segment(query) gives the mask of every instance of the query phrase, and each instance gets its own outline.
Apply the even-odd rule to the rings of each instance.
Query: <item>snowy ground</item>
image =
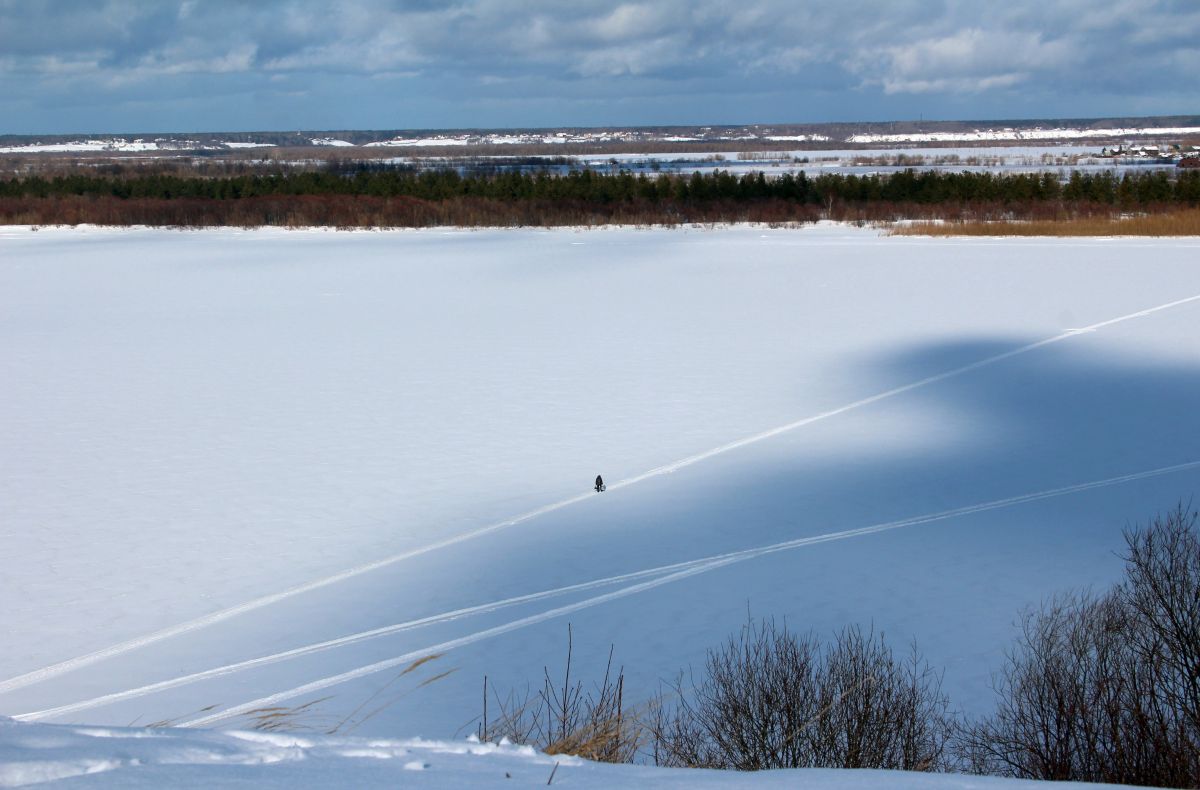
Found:
[[[213,150],[275,147],[269,143],[219,141],[206,144],[197,141],[176,139],[110,138],[101,139],[84,139],[66,142],[48,143],[34,143],[12,146],[0,146],[0,154],[73,153],[98,152],[133,152]],[[314,145],[350,145],[341,141],[313,140]]]
[[[1190,135],[1200,132],[1200,127],[1121,127],[1078,129],[1066,127],[1044,128],[1038,127],[1033,129],[995,128],[978,129],[968,132],[925,132],[890,134],[856,134],[847,138],[847,142],[868,143],[905,143],[994,141],[1017,140],[1059,140],[1089,138],[1125,138],[1152,135]]]
[[[541,755],[529,747],[416,739],[327,737],[255,732],[228,732],[18,724],[0,719],[0,788],[35,785],[76,788],[243,788],[293,790],[298,787],[396,788],[407,787],[444,789],[552,786],[601,790],[612,788],[703,788],[768,790],[801,787],[829,790],[889,790],[898,786],[915,790],[1040,790],[1044,783],[946,775],[869,771],[800,770],[742,773],[595,764],[574,758]],[[1074,783],[1057,783],[1054,790],[1081,790],[1102,786]]]
[[[484,145],[579,144],[612,142],[645,143],[710,141],[749,142],[760,141],[830,142],[832,138],[822,134],[783,134],[770,127],[753,126],[739,128],[696,127],[692,133],[662,132],[644,128],[589,130],[510,130],[499,132],[468,131],[455,133],[432,132],[399,136],[386,140],[367,143],[363,147],[451,147]],[[965,131],[956,131],[852,134],[844,138],[845,143],[896,145],[951,143],[1014,143],[1047,142],[1060,144],[1066,141],[1085,139],[1136,139],[1191,136],[1200,133],[1200,127],[1161,127],[1153,126],[1100,128],[1046,127],[1020,128],[991,126]],[[180,137],[114,137],[98,139],[80,139],[47,143],[43,141],[0,147],[0,153],[179,150],[183,149],[272,147],[270,143],[220,141],[206,145]],[[314,145],[352,146],[349,142],[335,138],[318,137],[308,139]]]
[[[887,148],[829,150],[802,148],[786,151],[766,151],[748,152],[733,149],[721,152],[691,153],[649,153],[601,154],[569,157],[569,164],[556,164],[562,158],[549,155],[524,159],[544,159],[549,169],[564,173],[585,168],[600,172],[627,171],[651,176],[664,173],[709,173],[718,170],[740,176],[760,172],[771,178],[788,173],[805,173],[809,178],[825,174],[852,175],[887,175],[910,169],[947,172],[1037,173],[1046,172],[1060,173],[1110,171],[1118,174],[1175,168],[1174,162],[1156,163],[1149,159],[1101,156],[1101,147],[1068,144],[1050,145],[1007,145],[934,148],[899,144]],[[506,157],[426,157],[407,155],[383,160],[389,163],[424,167],[475,166],[492,158],[502,168]]]
[[[823,175],[890,175],[909,169],[945,172],[1036,173],[1111,172],[1118,176],[1157,170],[1175,171],[1175,160],[1158,160],[1157,147],[1152,155],[1102,156],[1102,146],[1073,143],[1053,143],[1042,140],[1002,142],[1001,137],[984,146],[936,147],[898,139],[874,148],[822,149],[802,146],[788,151],[745,151],[731,141],[729,150],[688,154],[684,152],[595,154],[564,157],[551,154],[519,157],[519,163],[505,155],[423,156],[412,151],[376,162],[426,168],[457,168],[470,172],[487,165],[503,170],[546,170],[563,174],[584,168],[599,172],[625,171],[654,177],[660,174],[711,173],[718,170],[739,176],[763,172],[769,178],[801,173],[811,177]],[[21,147],[0,147],[0,154],[28,152],[98,152],[163,151],[175,155],[191,146],[205,147],[191,141],[101,139],[69,143],[52,143]],[[447,137],[371,144],[379,146],[445,147]],[[290,159],[271,158],[273,164],[309,166],[320,164],[319,158],[305,157]],[[326,137],[310,139],[313,146],[351,148],[348,141]],[[255,147],[254,143],[214,142],[207,149]],[[455,145],[474,145],[480,141],[477,136],[463,135]],[[1183,152],[1173,152],[1176,158],[1193,151],[1191,145]],[[1171,153],[1164,145],[1163,155]]]
[[[361,736],[450,738],[474,729],[483,674],[500,690],[559,666],[572,622],[578,672],[596,671],[612,643],[637,699],[752,617],[776,616],[823,634],[850,622],[872,624],[898,646],[915,637],[963,711],[982,712],[1018,609],[1065,588],[1115,580],[1121,528],[1200,490],[1200,342],[1200,239],[921,239],[828,225],[799,229],[340,232],[0,229],[0,600],[0,713],[30,721],[120,725],[170,722],[247,728],[252,708],[322,699],[305,723]],[[353,712],[366,700],[390,703],[369,720]],[[588,488],[599,471],[610,484],[602,496]]]

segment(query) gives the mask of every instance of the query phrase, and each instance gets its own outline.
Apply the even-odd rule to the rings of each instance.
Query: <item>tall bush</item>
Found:
[[[959,750],[970,768],[978,772],[1036,779],[1088,781],[1191,788],[1200,787],[1200,537],[1197,533],[1197,514],[1181,506],[1145,526],[1126,531],[1125,580],[1105,595],[1077,594],[1059,597],[1023,615],[1019,639],[996,680],[997,708],[992,715],[963,729]]]
[[[897,659],[881,635],[852,626],[838,633],[831,644],[824,646],[812,634],[797,635],[769,620],[748,626],[720,647],[709,651],[701,678],[687,689],[681,679],[660,693],[652,709],[651,725],[654,762],[660,765],[751,770],[805,767],[876,768],[935,770],[945,767],[946,744],[952,729],[947,700],[940,690],[941,675],[932,671],[914,648],[907,657]]]

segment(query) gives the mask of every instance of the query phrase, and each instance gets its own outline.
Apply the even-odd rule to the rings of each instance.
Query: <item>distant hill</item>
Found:
[[[75,153],[103,153],[152,154],[171,152],[213,153],[267,148],[362,149],[452,149],[458,151],[497,148],[514,153],[699,150],[805,147],[814,148],[877,147],[881,145],[981,145],[1028,142],[1049,143],[1073,142],[1096,143],[1166,137],[1200,138],[1200,116],[955,121],[911,121],[804,124],[757,124],[739,125],[581,128],[332,130],[185,133],[163,132],[102,133],[59,135],[0,135],[0,154]]]

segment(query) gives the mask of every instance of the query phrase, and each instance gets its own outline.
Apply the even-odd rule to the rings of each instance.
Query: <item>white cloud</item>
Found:
[[[800,73],[804,68],[819,61],[821,54],[814,48],[797,46],[771,49],[764,54],[754,57],[746,63],[746,68],[751,71],[777,71],[790,74]]]
[[[908,44],[885,47],[881,58],[859,64],[858,69],[866,82],[881,84],[887,93],[972,92],[1010,88],[1040,73],[1044,74],[1068,67],[1077,56],[1070,44],[1063,39],[1048,41],[1038,32],[988,31],[978,28],[967,28],[946,36],[922,39]]]
[[[626,42],[643,38],[649,32],[659,32],[668,15],[661,7],[657,9],[647,4],[631,4],[626,3],[618,6],[609,13],[597,19],[589,20],[588,26],[597,40],[608,42]]]
[[[601,77],[638,76],[687,63],[689,58],[701,53],[688,53],[687,43],[679,38],[667,36],[649,41],[640,41],[633,44],[596,49],[584,54],[572,70],[585,77]]]
[[[183,47],[173,47],[156,51],[142,58],[133,71],[140,72],[142,76],[196,73],[221,74],[244,72],[252,68],[256,57],[256,46],[251,43],[242,43],[226,51],[197,57],[191,48]]]
[[[172,95],[172,85],[212,74],[211,91],[270,99],[278,75],[327,87],[329,103],[340,102],[338,93],[374,83],[378,91],[425,91],[445,107],[457,101],[469,108],[496,97],[485,89],[513,85],[509,101],[549,102],[579,96],[577,82],[586,83],[589,103],[658,95],[678,106],[695,95],[696,117],[750,94],[788,96],[801,107],[812,97],[867,110],[830,110],[832,116],[874,115],[879,101],[919,94],[925,107],[932,96],[948,104],[1012,97],[1032,85],[1077,107],[1089,94],[1145,103],[1147,87],[1200,62],[1200,7],[1192,0],[1013,0],[988,5],[972,0],[747,0],[407,0],[259,0],[253,3],[206,0],[44,0],[34,3],[0,0],[0,81],[7,75],[25,96],[38,96],[38,82],[56,87],[55,108],[74,90],[83,102],[99,91]],[[474,94],[459,96],[444,92],[450,83]],[[368,79],[382,74],[406,79]]]

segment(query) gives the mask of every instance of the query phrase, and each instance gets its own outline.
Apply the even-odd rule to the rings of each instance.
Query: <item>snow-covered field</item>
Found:
[[[891,140],[878,135],[853,141],[878,144],[872,148],[825,149],[801,146],[785,151],[749,151],[736,147],[758,137],[719,138],[730,143],[728,150],[710,152],[647,152],[575,155],[567,157],[550,154],[523,156],[517,165],[509,155],[423,156],[413,150],[377,162],[431,168],[475,168],[489,163],[499,169],[536,169],[540,159],[548,170],[563,173],[584,168],[602,172],[622,170],[653,176],[664,173],[709,173],[719,170],[739,176],[762,172],[769,178],[790,174],[888,175],[909,169],[946,172],[1055,173],[1110,171],[1118,175],[1155,169],[1174,170],[1177,159],[1195,151],[1190,144],[1177,151],[1164,144],[1161,158],[1155,145],[1144,153],[1132,151],[1122,156],[1104,156],[1102,146],[1078,143],[1079,135],[1064,137],[1068,142],[1055,142],[1048,137],[1006,141],[1005,136],[978,138],[982,144],[953,147],[928,147],[931,141],[897,135]],[[176,155],[185,150],[226,150],[272,146],[241,142],[214,142],[203,145],[195,141],[107,138],[1,147],[0,153],[91,152],[95,153],[164,152]],[[581,142],[570,135],[559,133],[544,137],[462,135],[404,138],[368,144],[364,147],[442,148],[517,143]],[[306,139],[316,147],[353,148],[354,144],[331,136]],[[828,138],[800,135],[766,137],[762,139],[828,142]],[[271,162],[294,166],[312,166],[321,160],[302,157]],[[618,138],[603,138],[591,142],[611,142]],[[651,142],[666,142],[655,137]]]
[[[582,155],[565,158],[548,155],[524,158],[528,160],[544,159],[548,169],[564,173],[585,168],[600,172],[627,171],[653,176],[660,173],[709,173],[718,170],[739,176],[762,172],[769,178],[800,173],[813,177],[827,174],[850,175],[886,175],[910,169],[949,172],[1035,173],[1050,172],[1057,173],[1111,171],[1119,175],[1156,169],[1174,170],[1175,164],[1169,161],[1155,162],[1152,158],[1102,156],[1099,146],[1074,145],[998,145],[983,147],[922,148],[909,145],[864,149],[822,149],[801,148],[785,151],[728,151],[699,153],[631,153]],[[430,168],[472,166],[491,161],[498,167],[513,166],[509,157],[428,157],[405,155],[385,159],[385,163]],[[527,160],[522,166],[531,167]]]
[[[740,176],[761,172],[773,178],[788,173],[803,173],[810,177],[826,174],[851,175],[889,174],[909,169],[954,172],[1039,173],[1130,169],[1127,162],[1100,156],[1097,147],[1073,145],[1042,145],[1008,146],[997,145],[977,148],[933,148],[899,147],[864,149],[797,149],[788,151],[748,152],[731,151],[698,155],[662,154],[621,154],[609,156],[597,155],[575,157],[575,166],[601,171],[615,167],[639,172],[702,173],[718,170]],[[1146,164],[1131,166],[1137,171],[1148,169]]]
[[[317,231],[0,229],[0,634],[0,713],[29,721],[115,726],[164,722],[247,728],[251,708],[321,699],[308,723],[373,738],[451,738],[474,730],[484,673],[501,691],[560,666],[571,622],[580,678],[601,668],[610,643],[627,674],[626,698],[640,699],[752,617],[785,617],[790,627],[826,633],[851,622],[875,625],[897,647],[915,637],[961,710],[983,712],[1018,609],[1062,589],[1116,579],[1121,528],[1200,490],[1200,341],[1200,239],[921,239],[824,224],[798,229]],[[0,725],[0,748],[24,755],[21,738],[92,739],[88,733]],[[355,709],[381,689],[382,711],[355,727]],[[610,483],[604,495],[589,490],[597,472]]]
[[[1199,127],[1141,127],[1081,128],[1063,127],[1045,128],[1041,127],[1018,129],[1007,127],[977,129],[967,132],[918,132],[891,134],[856,134],[846,138],[849,143],[906,143],[1001,141],[1032,140],[1055,140],[1140,137],[1152,135],[1194,135],[1200,132]]]
[[[843,790],[1043,790],[1045,783],[947,775],[863,770],[797,770],[742,773],[597,764],[570,757],[541,755],[528,746],[481,744],[475,740],[442,741],[411,738],[353,738],[237,731],[224,732],[172,729],[128,729],[108,727],[16,724],[0,718],[0,788],[35,785],[118,789],[243,788],[293,790],[297,788],[408,788],[510,790],[514,787],[559,786],[589,790],[632,788],[742,790],[781,790],[799,787]],[[1056,783],[1053,790],[1083,790],[1102,786],[1076,783]]]
[[[63,142],[45,143],[40,142],[11,146],[0,146],[0,154],[114,152],[137,152],[207,150],[216,150],[275,147],[270,143],[221,141],[207,144],[192,140],[176,139],[155,139],[110,137],[83,139]],[[339,141],[324,141],[312,140],[315,145],[327,145],[350,144]]]
[[[365,143],[363,147],[458,147],[488,145],[550,145],[559,144],[705,142],[721,141],[740,142],[770,141],[829,142],[835,139],[825,134],[784,132],[768,126],[741,127],[694,127],[690,134],[641,128],[577,130],[528,130],[439,132],[433,131],[396,136],[385,140]],[[1149,126],[1093,128],[1069,127],[1010,127],[992,125],[965,131],[919,131],[895,133],[855,133],[836,139],[852,144],[879,144],[888,145],[954,143],[1022,143],[1037,142],[1062,143],[1073,140],[1128,139],[1193,136],[1200,133],[1200,127],[1188,126],[1165,127]],[[39,141],[0,147],[0,153],[78,152],[99,151],[137,151],[269,147],[270,143],[248,142],[218,142],[205,145],[182,136],[156,137],[112,136],[50,142]],[[308,138],[313,146],[352,146],[348,141],[327,137]]]

